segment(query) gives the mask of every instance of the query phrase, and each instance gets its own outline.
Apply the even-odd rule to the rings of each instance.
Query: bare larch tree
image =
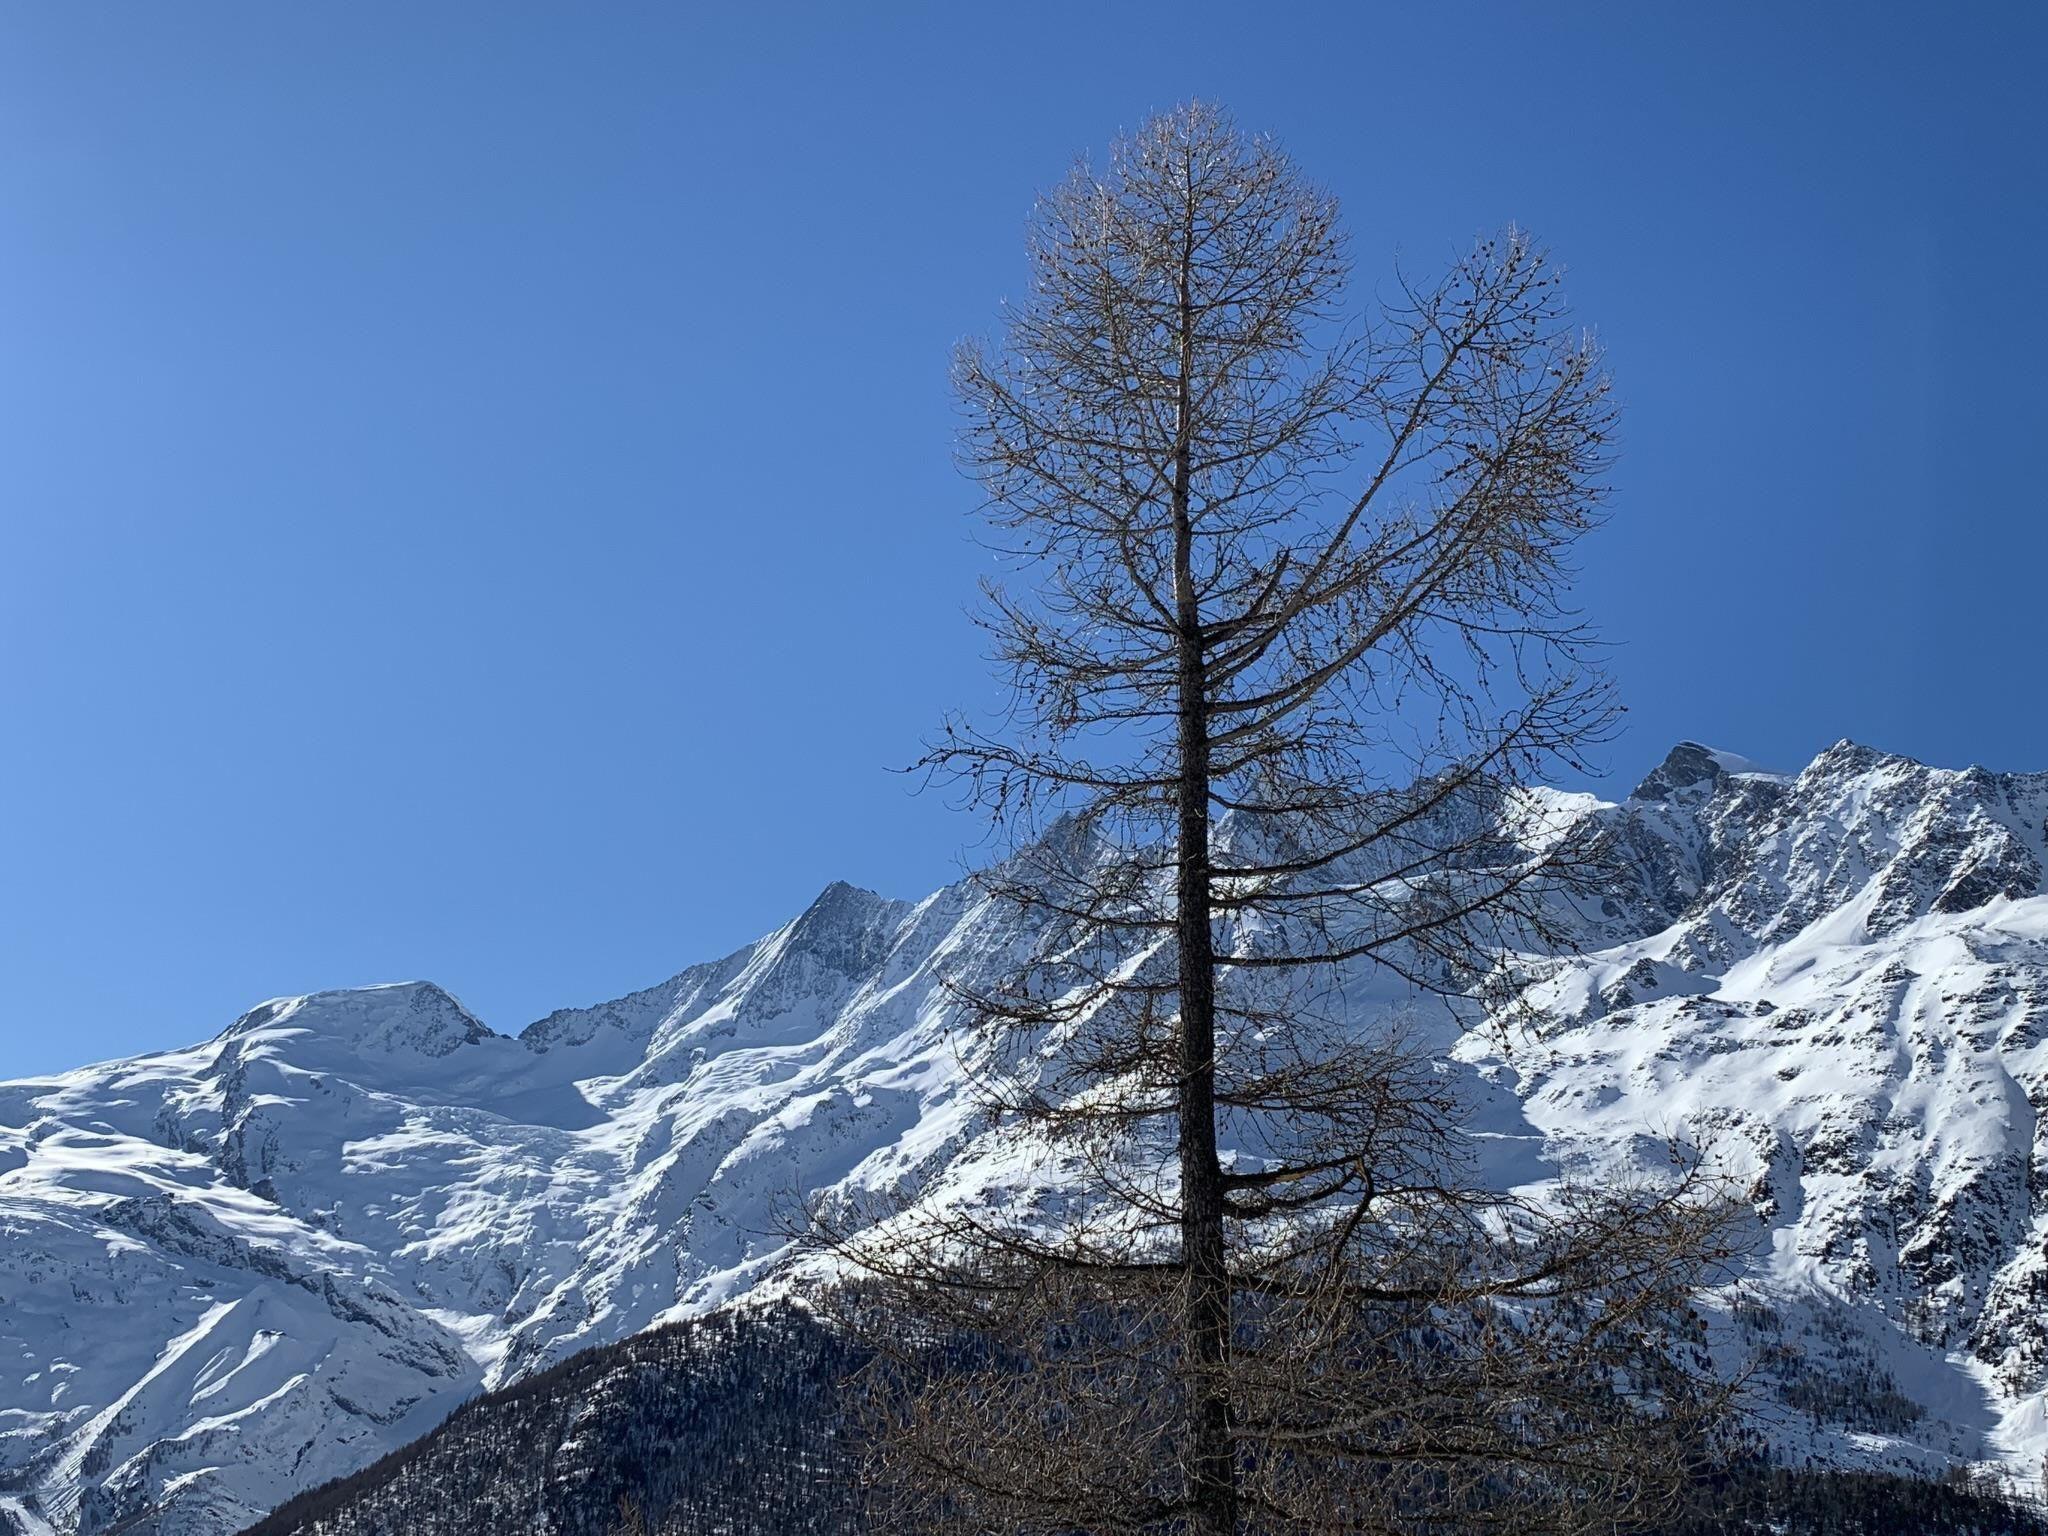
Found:
[[[996,345],[966,345],[956,359],[966,463],[985,489],[994,543],[1019,579],[987,587],[986,618],[1015,706],[997,730],[953,720],[927,759],[1012,833],[1016,851],[981,878],[1029,919],[1032,956],[996,984],[959,987],[978,1022],[961,1051],[1013,1148],[1034,1148],[1058,1177],[988,1176],[981,1199],[817,1218],[822,1239],[852,1260],[851,1310],[886,1347],[877,1371],[882,1466],[896,1524],[968,1531],[1614,1530],[1664,1507],[1718,1398],[1692,1336],[1688,1298],[1715,1257],[1720,1214],[1683,1158],[1668,1179],[1591,1194],[1558,1183],[1541,1200],[1488,1193],[1466,1090],[1440,1060],[1443,1032],[1494,1016],[1539,956],[1567,949],[1598,852],[1532,780],[1602,739],[1615,713],[1589,638],[1565,604],[1571,546],[1599,517],[1614,412],[1597,348],[1568,322],[1553,265],[1518,231],[1484,239],[1427,285],[1403,279],[1370,317],[1346,315],[1347,252],[1335,205],[1275,147],[1204,104],[1160,115],[1041,199],[1030,244],[1031,286]]]

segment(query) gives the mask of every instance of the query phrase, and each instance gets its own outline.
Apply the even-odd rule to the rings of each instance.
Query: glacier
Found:
[[[963,1077],[955,979],[994,976],[1036,942],[1018,913],[963,882],[911,903],[836,883],[776,933],[648,989],[498,1035],[432,983],[415,982],[270,1000],[202,1044],[0,1085],[0,1530],[216,1536],[423,1433],[470,1395],[652,1325],[803,1283],[789,1237],[799,1197],[925,1189],[993,1197],[1015,1180]],[[1761,1431],[1791,1458],[1926,1471],[1978,1463],[2033,1482],[2048,1446],[2048,878],[2048,775],[1940,769],[1843,741],[1793,775],[1684,742],[1622,802],[1543,791],[1557,816],[1597,819],[1624,856],[1609,889],[1581,914],[1583,951],[1532,984],[1540,1028],[1440,1030],[1442,1069],[1459,1077],[1502,1180],[1654,1165],[1673,1138],[1705,1150],[1753,1213],[1742,1268],[1713,1299],[1720,1349],[1755,1376]]]

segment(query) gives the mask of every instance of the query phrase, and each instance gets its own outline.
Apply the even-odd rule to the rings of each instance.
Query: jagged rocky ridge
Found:
[[[789,1283],[784,1232],[796,1192],[938,1186],[962,1198],[1014,1198],[1026,1173],[979,1131],[960,1081],[945,977],[1002,968],[1036,940],[1013,913],[958,885],[911,904],[835,884],[792,924],[737,953],[610,1004],[549,1015],[516,1038],[493,1034],[437,987],[409,984],[267,1002],[204,1045],[0,1087],[0,1530],[224,1532],[419,1435],[480,1389],[517,1381],[583,1348]],[[1790,1457],[1925,1470],[1986,1461],[2032,1477],[2048,1439],[2041,1412],[2048,1375],[2048,1163],[2036,1117],[2048,1100],[2047,776],[1939,770],[1842,742],[1792,778],[1686,743],[1620,805],[1549,795],[1553,815],[1600,818],[1625,848],[1627,871],[1581,920],[1588,955],[1537,986],[1552,1023],[1536,1033],[1436,1030],[1444,1068],[1465,1084],[1497,1178],[1656,1161],[1669,1134],[1707,1147],[1747,1188],[1758,1219],[1745,1289],[1722,1298],[1724,1348],[1756,1363],[1776,1414],[1766,1429]],[[1361,976],[1362,1011],[1402,1006],[1399,996]]]

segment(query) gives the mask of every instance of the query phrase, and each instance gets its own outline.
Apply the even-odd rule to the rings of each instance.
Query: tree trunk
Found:
[[[1215,1120],[1215,1007],[1209,836],[1210,773],[1203,633],[1193,573],[1190,423],[1191,312],[1183,264],[1180,400],[1172,495],[1178,676],[1178,878],[1176,906],[1180,1059],[1178,1150],[1181,1182],[1182,1235],[1192,1443],[1188,1460],[1193,1530],[1203,1536],[1235,1536],[1237,1517],[1236,1473],[1226,1366],[1231,1323],[1223,1221],[1223,1192]]]

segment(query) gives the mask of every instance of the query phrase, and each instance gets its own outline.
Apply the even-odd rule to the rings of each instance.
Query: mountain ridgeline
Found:
[[[1004,975],[1048,936],[967,882],[908,903],[837,884],[775,934],[646,990],[497,1035],[436,986],[414,983],[273,1000],[202,1044],[0,1087],[0,1530],[224,1536],[443,1427],[409,1456],[451,1456],[516,1482],[544,1466],[560,1488],[643,1487],[646,1518],[666,1518],[670,1486],[728,1487],[689,1460],[728,1458],[750,1509],[840,1509],[830,1402],[834,1345],[770,1304],[810,1282],[786,1239],[796,1202],[921,1193],[940,1200],[1027,1199],[1060,1181],[1061,1165],[987,1129],[961,1072],[962,1015],[952,986]],[[1685,743],[1621,803],[1538,791],[1543,826],[1595,821],[1621,854],[1609,888],[1568,913],[1577,954],[1529,982],[1540,1028],[1475,1030],[1362,972],[1344,984],[1362,1030],[1396,1019],[1460,1087],[1486,1176],[1519,1189],[1556,1175],[1654,1172],[1672,1138],[1704,1149],[1743,1191],[1753,1219],[1744,1271],[1709,1302],[1718,1354],[1753,1375],[1761,1446],[1787,1468],[1917,1478],[1932,1491],[1971,1468],[2032,1486],[2048,1446],[2048,1143],[2039,1130],[2048,1101],[2048,776],[1934,769],[1845,741],[1790,776]],[[619,1513],[577,1507],[530,1529],[581,1530]],[[475,1529],[414,1523],[331,1530]]]

